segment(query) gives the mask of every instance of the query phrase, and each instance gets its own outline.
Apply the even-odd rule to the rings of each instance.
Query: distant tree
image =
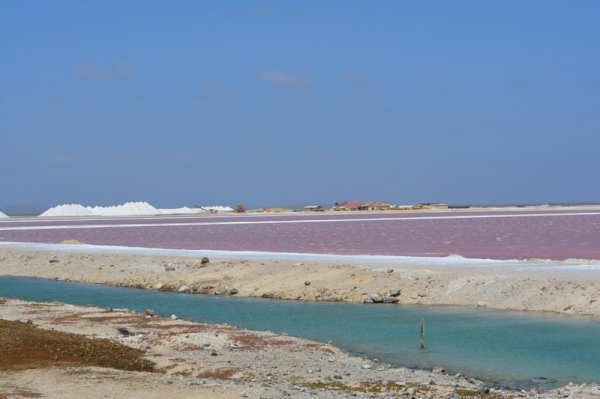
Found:
[[[236,209],[236,213],[245,213],[245,209],[244,205],[240,203],[241,204],[237,204]]]

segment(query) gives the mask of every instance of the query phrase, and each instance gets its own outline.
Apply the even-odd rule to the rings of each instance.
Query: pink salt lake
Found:
[[[469,258],[492,259],[523,259],[534,258],[560,260],[571,258],[584,259],[600,259],[600,212],[570,211],[540,212],[514,211],[508,212],[377,213],[325,214],[298,214],[282,216],[219,216],[118,218],[56,219],[51,220],[35,219],[3,220],[0,224],[0,242],[60,243],[64,240],[73,239],[89,244],[149,248],[300,253],[309,254],[415,256],[422,257],[443,257],[454,254]]]

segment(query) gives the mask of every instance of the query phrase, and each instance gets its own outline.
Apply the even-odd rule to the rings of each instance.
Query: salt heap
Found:
[[[0,212],[0,218],[8,218],[8,216],[2,212]]]
[[[40,215],[38,216],[43,217],[68,216],[89,216],[93,215],[91,211],[79,204],[63,204],[49,209]]]
[[[106,207],[102,207],[98,206],[94,207],[84,207],[78,204],[60,205],[50,209],[40,215],[40,217],[71,216],[129,216],[152,215],[157,215],[162,213],[147,202],[129,202],[122,205]]]
[[[189,208],[185,207],[170,209],[158,209],[154,207],[146,202],[128,202],[122,205],[105,207],[98,206],[92,207],[85,207],[78,204],[60,205],[50,209],[40,215],[40,217],[80,216],[142,216],[159,215],[196,214],[208,211],[216,212],[220,213],[225,212],[232,212],[233,208],[221,206],[215,206],[199,208]]]
[[[183,208],[162,209],[158,209],[158,211],[162,214],[168,215],[187,214],[199,214],[197,213],[207,212],[203,209],[195,208],[181,207]]]
[[[91,215],[104,216],[130,216],[153,215],[162,214],[159,210],[146,202],[129,202],[122,205],[106,207],[89,207],[85,208],[90,212]]]

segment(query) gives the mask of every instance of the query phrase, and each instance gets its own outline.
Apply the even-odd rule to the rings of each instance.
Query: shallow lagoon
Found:
[[[600,366],[600,318],[594,318],[450,307],[434,307],[399,305],[375,305],[299,302],[169,293],[27,278],[0,277],[0,296],[47,302],[58,301],[80,305],[93,304],[104,307],[127,308],[141,312],[150,307],[158,314],[168,316],[172,314],[199,322],[222,323],[253,329],[280,332],[324,342],[330,341],[335,345],[357,355],[366,356],[399,366],[426,368],[442,367],[452,373],[461,373],[479,378],[491,384],[519,388],[538,386],[546,388],[561,386],[569,383],[598,382]],[[421,317],[426,319],[425,350],[419,349]]]

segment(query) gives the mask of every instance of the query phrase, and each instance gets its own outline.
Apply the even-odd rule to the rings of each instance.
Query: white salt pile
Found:
[[[40,217],[68,216],[89,216],[93,214],[90,211],[81,205],[79,204],[66,204],[60,205],[49,209],[40,215]]]
[[[60,205],[50,209],[40,215],[40,217],[82,216],[135,216],[168,215],[199,214],[207,211],[221,213],[234,211],[231,207],[216,206],[197,208],[187,208],[187,207],[168,209],[158,209],[154,207],[146,202],[129,202],[123,205],[104,207],[99,206],[91,207],[87,207],[77,204],[70,204]]]
[[[8,218],[8,216],[2,212],[0,212],[0,218]]]
[[[103,216],[129,216],[152,215],[162,214],[159,210],[146,202],[129,202],[122,205],[106,207],[86,207],[90,211],[92,215]]]
[[[129,202],[122,205],[106,207],[84,207],[78,204],[60,205],[50,209],[40,215],[40,217],[73,216],[129,216],[152,215],[156,215],[161,214],[159,210],[155,208],[146,202]]]
[[[181,207],[183,208],[161,209],[157,209],[159,210],[161,214],[170,215],[196,214],[205,212],[207,211],[201,208],[195,208]]]

